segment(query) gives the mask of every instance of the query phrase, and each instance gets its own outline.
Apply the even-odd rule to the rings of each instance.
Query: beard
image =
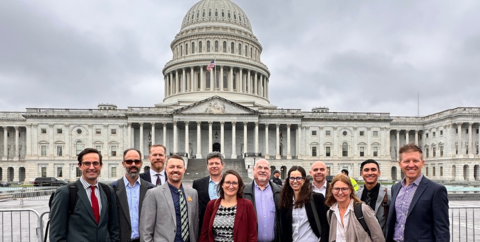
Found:
[[[137,178],[139,175],[139,168],[135,167],[132,167],[128,169],[127,172],[128,176],[132,178]]]

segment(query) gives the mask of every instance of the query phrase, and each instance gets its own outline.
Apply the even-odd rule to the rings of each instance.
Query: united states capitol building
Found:
[[[252,30],[252,24],[243,10],[231,0],[202,0],[195,4],[184,16],[180,30],[171,43],[172,59],[164,65],[163,71],[165,92],[163,102],[147,107],[130,107],[120,110],[115,104],[102,104],[84,109],[30,108],[20,112],[0,112],[0,181],[27,182],[39,176],[56,177],[72,181],[81,175],[77,167],[76,154],[88,146],[101,150],[103,157],[102,179],[117,179],[125,173],[121,163],[123,149],[134,147],[143,152],[145,166],[150,166],[147,157],[150,144],[165,144],[168,154],[181,154],[187,162],[206,162],[202,160],[210,151],[220,151],[226,158],[243,162],[250,171],[256,159],[267,158],[274,168],[282,171],[282,178],[292,165],[301,165],[308,169],[314,161],[320,160],[325,162],[331,174],[337,174],[342,169],[348,169],[352,177],[359,178],[361,162],[367,159],[375,159],[381,164],[382,181],[399,180],[403,177],[396,161],[398,148],[407,143],[413,142],[423,147],[426,164],[423,173],[431,179],[464,183],[480,180],[479,133],[480,107],[459,107],[422,117],[395,117],[388,113],[332,112],[326,107],[318,107],[311,110],[284,109],[269,102],[270,71],[261,59],[262,46]],[[215,59],[215,67],[211,72],[205,69]]]

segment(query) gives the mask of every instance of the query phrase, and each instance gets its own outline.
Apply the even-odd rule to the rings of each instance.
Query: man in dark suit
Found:
[[[120,238],[122,242],[138,242],[141,240],[139,232],[139,224],[141,220],[140,216],[142,208],[142,204],[146,193],[148,189],[154,187],[152,184],[144,180],[139,177],[139,172],[142,166],[141,154],[139,150],[131,148],[124,151],[122,164],[126,171],[125,175],[117,181],[112,184],[116,192],[118,201],[118,213],[120,228]]]
[[[328,193],[329,189],[329,185],[330,185],[326,179],[326,177],[328,173],[328,171],[325,164],[321,161],[316,161],[312,166],[309,172],[309,173],[312,177],[313,181],[313,190],[314,192],[323,194],[326,200]]]
[[[206,208],[209,201],[213,199],[217,199],[219,196],[217,193],[217,186],[220,181],[222,177],[222,171],[224,167],[224,159],[223,155],[219,152],[212,152],[207,155],[206,159],[207,163],[207,167],[209,174],[209,176],[195,180],[194,179],[192,187],[197,190],[198,194],[199,204],[199,230],[200,232],[203,224],[203,220]]]
[[[399,166],[406,177],[399,183],[395,184],[392,188],[392,200],[387,221],[388,228],[386,241],[390,242],[395,241],[401,242],[414,241],[428,241],[445,242],[450,241],[447,190],[444,186],[431,181],[424,176],[421,171],[425,163],[422,156],[422,151],[420,147],[414,144],[407,144],[400,148],[399,153]]]
[[[167,175],[164,168],[165,163],[166,159],[166,147],[159,144],[155,144],[150,146],[149,153],[150,151],[148,158],[150,162],[150,169],[139,175],[141,178],[157,186],[164,184],[167,180]]]
[[[54,242],[59,241],[96,241],[100,242],[107,241],[107,237],[112,241],[120,241],[116,197],[112,188],[108,187],[109,191],[105,191],[96,179],[100,174],[102,166],[102,156],[96,149],[86,148],[78,156],[78,166],[82,173],[82,175],[74,184],[78,190],[77,195],[77,200],[73,211],[69,214],[69,202],[70,194],[69,192],[70,186],[65,186],[58,188],[52,201],[50,216],[51,225],[50,234],[50,241]],[[106,197],[110,195],[110,200]]]

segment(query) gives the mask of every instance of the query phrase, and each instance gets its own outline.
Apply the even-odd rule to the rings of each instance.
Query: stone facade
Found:
[[[257,158],[263,157],[271,161],[271,165],[282,171],[282,178],[290,166],[299,165],[308,168],[316,160],[323,160],[332,174],[337,174],[342,169],[348,169],[352,177],[359,178],[360,162],[370,158],[377,160],[381,164],[382,180],[399,180],[402,176],[396,161],[398,148],[407,143],[416,143],[424,149],[425,167],[423,172],[428,178],[458,182],[480,181],[479,131],[480,121],[480,108],[454,108],[423,117],[395,117],[387,113],[331,112],[326,108],[314,108],[311,112],[298,109],[282,109],[270,104],[269,97],[270,71],[261,61],[262,47],[252,30],[250,22],[244,12],[230,0],[201,0],[187,12],[180,30],[171,45],[173,58],[164,67],[165,98],[163,102],[150,107],[131,107],[119,110],[114,104],[100,104],[97,109],[27,108],[25,112],[0,112],[0,180],[27,182],[39,176],[51,176],[74,181],[78,176],[76,154],[87,146],[101,150],[103,157],[102,179],[117,179],[125,172],[121,164],[123,149],[134,147],[142,151],[145,166],[149,165],[147,157],[150,144],[165,144],[168,153],[182,154],[187,159],[201,159],[214,149],[222,152],[226,158],[244,160],[246,168],[251,168]],[[210,71],[205,70],[213,59],[216,66]]]

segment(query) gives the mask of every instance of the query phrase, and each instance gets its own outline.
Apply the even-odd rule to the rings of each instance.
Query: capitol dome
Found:
[[[237,5],[230,0],[202,0],[195,4],[185,15],[179,32],[171,43],[172,59],[166,63],[163,70],[165,89],[165,97],[162,103],[155,106],[177,108],[197,102],[213,96],[219,96],[246,106],[258,109],[266,109],[273,108],[268,99],[268,88],[270,73],[267,66],[261,62],[261,55],[263,48],[257,38],[253,33],[250,21],[244,11]],[[214,60],[216,68],[207,72],[207,67]]]

